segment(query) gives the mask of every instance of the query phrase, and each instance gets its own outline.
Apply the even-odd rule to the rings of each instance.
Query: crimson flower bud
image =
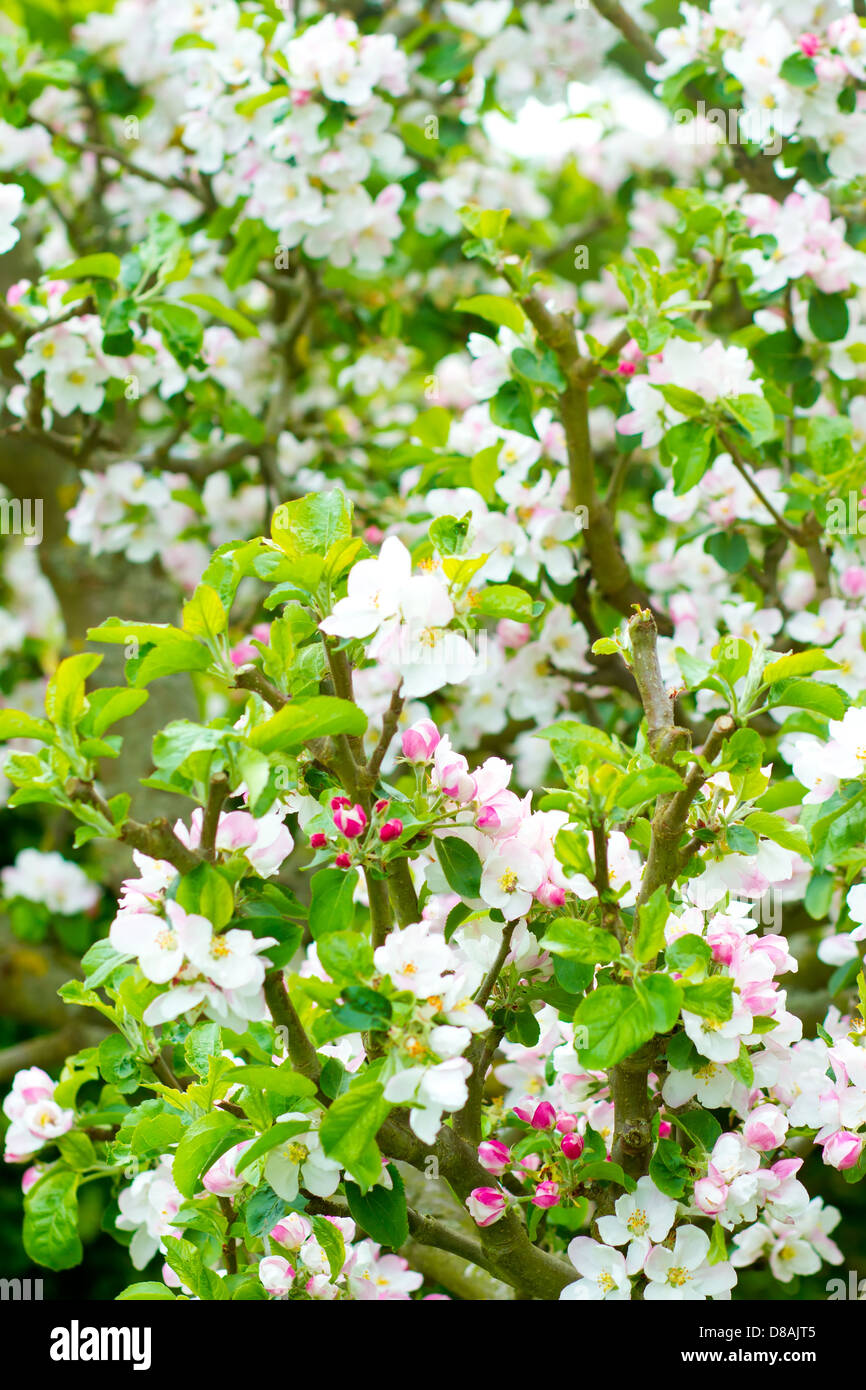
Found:
[[[402,821],[397,817],[388,821],[380,828],[379,837],[382,842],[388,842],[399,838],[402,833],[403,827]]]
[[[584,1147],[584,1140],[582,1136],[571,1133],[563,1134],[560,1144],[561,1150],[566,1158],[573,1161],[578,1159],[582,1154]]]
[[[550,1102],[545,1101],[539,1104],[532,1115],[531,1123],[532,1127],[538,1130],[549,1130],[554,1127],[556,1120],[556,1112],[553,1106]]]

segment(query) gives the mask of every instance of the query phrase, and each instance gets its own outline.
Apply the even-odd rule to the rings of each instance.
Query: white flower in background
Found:
[[[10,1121],[5,1137],[5,1161],[10,1162],[25,1161],[33,1156],[45,1144],[54,1140],[71,1129],[75,1122],[75,1111],[63,1109],[54,1099],[55,1083],[42,1069],[34,1067],[16,1073],[11,1090],[3,1101],[3,1112]]]
[[[467,1080],[472,1070],[471,1062],[459,1055],[470,1042],[471,1034],[467,1028],[440,1026],[430,1031],[430,1046],[435,1054],[446,1059],[431,1066],[414,1066],[398,1073],[386,1083],[384,1095],[394,1105],[410,1104],[409,1124],[414,1133],[425,1143],[433,1144],[444,1111],[452,1113],[462,1108],[468,1098]]]
[[[157,1168],[137,1175],[130,1186],[120,1191],[118,1198],[120,1213],[115,1225],[121,1230],[134,1232],[130,1247],[130,1254],[134,1268],[142,1270],[159,1250],[164,1250],[163,1241],[164,1236],[177,1236],[180,1230],[172,1224],[184,1199],[174,1183],[171,1173],[171,1158],[165,1155]]]
[[[374,951],[375,968],[382,974],[389,976],[397,989],[410,991],[422,1000],[437,994],[443,982],[441,976],[453,967],[454,955],[442,936],[432,932],[428,923],[422,921],[391,932],[384,944]]]
[[[296,1122],[303,1127],[284,1143],[270,1150],[265,1163],[264,1176],[275,1192],[287,1202],[295,1201],[301,1184],[314,1195],[323,1198],[330,1196],[340,1183],[341,1165],[324,1154],[318,1132],[318,1117],[297,1112],[288,1112],[278,1117],[277,1123]]]
[[[408,1261],[397,1254],[381,1254],[380,1246],[368,1238],[351,1247],[344,1269],[349,1288],[354,1298],[361,1301],[380,1300],[407,1300],[410,1293],[420,1288],[425,1280],[423,1275],[409,1268]]]
[[[0,184],[0,254],[7,252],[16,245],[20,237],[20,232],[13,224],[21,213],[24,197],[24,190],[18,184]]]
[[[66,860],[57,852],[44,853],[28,847],[18,853],[13,864],[0,870],[4,897],[10,899],[17,897],[44,904],[51,912],[66,915],[89,912],[100,900],[100,889],[93,883],[79,866]]]

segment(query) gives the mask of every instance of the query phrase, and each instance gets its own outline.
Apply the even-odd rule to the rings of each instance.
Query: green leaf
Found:
[[[676,939],[665,948],[665,960],[670,969],[685,973],[697,964],[705,970],[712,962],[712,952],[706,941],[695,933],[686,933]]]
[[[792,824],[779,814],[763,811],[755,811],[745,818],[744,824],[746,828],[756,835],[773,840],[776,844],[809,858],[809,844],[807,835],[802,826]]]
[[[61,662],[46,689],[45,706],[47,715],[58,729],[67,733],[71,731],[84,711],[86,678],[101,664],[102,655],[84,652],[67,658]]]
[[[177,1187],[185,1197],[192,1198],[199,1189],[199,1179],[227,1150],[250,1135],[249,1127],[241,1127],[235,1117],[223,1110],[215,1110],[196,1121],[187,1129],[176,1150],[172,1166],[172,1174]]]
[[[543,948],[555,955],[588,964],[607,963],[619,958],[621,953],[618,941],[612,934],[576,919],[558,918],[546,929],[542,942]]]
[[[300,1120],[282,1121],[275,1124],[263,1134],[258,1137],[249,1149],[245,1150],[235,1165],[235,1170],[238,1174],[247,1168],[258,1159],[280,1145],[289,1142],[295,1135],[309,1132],[312,1122],[310,1118]]]
[[[726,412],[740,424],[750,436],[753,443],[757,445],[767,441],[775,432],[775,418],[770,405],[761,396],[750,393],[724,399],[722,403]]]
[[[408,1240],[409,1232],[406,1196],[403,1180],[395,1164],[390,1163],[387,1170],[393,1184],[390,1190],[380,1183],[375,1185],[364,1195],[356,1183],[346,1180],[345,1185],[346,1196],[351,1215],[360,1227],[378,1244],[397,1250]]]
[[[190,307],[165,301],[150,301],[148,308],[149,317],[153,325],[160,333],[167,348],[184,369],[194,365],[202,346],[203,334],[202,324],[197,314]]]
[[[176,894],[177,903],[187,912],[204,916],[218,931],[228,925],[234,914],[234,894],[222,872],[211,865],[200,863],[192,871],[181,878]]]
[[[193,1242],[167,1236],[163,1238],[167,1263],[178,1276],[185,1287],[191,1290],[196,1297],[205,1301],[228,1301],[230,1294],[226,1282],[204,1264],[201,1252]]]
[[[644,963],[656,957],[665,945],[665,928],[670,912],[670,905],[664,887],[659,887],[648,900],[637,909],[637,930],[635,936],[634,949],[637,960]]]
[[[711,445],[715,432],[710,428],[686,421],[670,429],[665,437],[665,444],[672,457],[672,471],[675,494],[679,496],[689,491],[699,483],[709,467],[711,454]]]
[[[320,1138],[326,1155],[340,1162],[358,1181],[358,1165],[362,1166],[362,1186],[369,1186],[369,1156],[377,1133],[390,1111],[391,1106],[384,1098],[384,1088],[378,1080],[366,1080],[362,1074],[345,1093],[335,1100],[323,1117],[320,1130]]]
[[[671,1031],[677,1023],[683,998],[681,986],[668,975],[652,973],[636,989],[645,991],[649,1001],[649,1005],[654,1031],[661,1034]]]
[[[849,313],[846,300],[841,293],[828,294],[816,289],[809,301],[808,318],[810,327],[816,338],[824,342],[832,342],[845,338],[849,328]]]
[[[528,349],[519,346],[511,353],[511,361],[514,368],[529,381],[539,385],[548,387],[557,392],[564,391],[566,384],[565,379],[552,353],[547,349],[540,357]]]
[[[211,665],[212,657],[207,648],[202,645],[170,641],[164,642],[144,653],[131,678],[136,690],[147,685],[155,679],[182,672],[204,671]]]
[[[82,257],[65,265],[53,268],[46,273],[50,278],[64,280],[98,278],[116,280],[120,277],[121,263],[118,257],[111,253],[98,253]]]
[[[509,380],[499,387],[490,404],[490,416],[492,423],[504,429],[518,432],[534,439],[538,438],[532,416],[533,403],[528,389],[520,382]]]
[[[776,683],[770,688],[768,702],[771,707],[792,707],[810,710],[834,720],[842,720],[847,706],[844,695],[837,687],[826,683],[804,679],[795,679]]]
[[[311,880],[311,902],[309,916],[309,927],[315,941],[331,932],[343,932],[350,927],[354,914],[354,891],[358,881],[358,870],[347,871],[335,868],[325,868],[314,874]]]
[[[23,1244],[28,1257],[36,1263],[56,1271],[72,1268],[81,1262],[83,1252],[78,1230],[78,1215],[77,1192],[80,1175],[65,1169],[51,1169],[25,1194],[24,1209]]]
[[[452,414],[442,406],[435,406],[418,415],[412,427],[412,437],[428,448],[443,448],[447,445],[452,421]]]
[[[588,1038],[587,1046],[577,1049],[581,1065],[589,1070],[605,1070],[635,1051],[653,1036],[655,1029],[650,1002],[646,995],[622,985],[601,985],[580,1003],[574,1015],[575,1028],[586,1028]]]
[[[336,541],[350,539],[352,526],[352,505],[340,489],[336,488],[324,492],[309,494],[301,498],[278,506],[272,519],[271,536],[278,546],[291,558],[302,558],[311,554],[324,557]]]
[[[339,1277],[346,1259],[346,1254],[343,1236],[340,1229],[320,1215],[308,1214],[307,1219],[311,1221],[314,1236],[324,1251],[328,1260],[331,1280],[334,1281]]]
[[[737,531],[720,531],[705,537],[704,550],[714,558],[728,573],[737,574],[748,564],[750,558],[748,545],[742,534]]]
[[[316,1085],[311,1079],[293,1070],[290,1065],[276,1067],[251,1065],[234,1068],[230,1074],[232,1084],[236,1083],[285,1098],[313,1098],[316,1093]]]
[[[766,684],[771,685],[791,677],[808,675],[818,670],[838,669],[839,663],[833,660],[823,649],[810,649],[805,651],[790,654],[779,658],[771,662],[764,668],[763,679]]]
[[[355,931],[332,931],[320,935],[317,941],[317,952],[320,963],[331,979],[338,983],[367,979],[373,974],[374,966],[372,948],[366,937]]]
[[[660,796],[683,790],[683,781],[675,769],[659,766],[649,768],[635,771],[626,775],[611,795],[616,807],[623,811],[628,811]]]
[[[709,1019],[724,1022],[732,1018],[733,1008],[732,994],[734,981],[729,977],[715,976],[705,981],[697,984],[682,983],[683,1009]]]
[[[770,377],[777,382],[787,384],[808,378],[811,371],[811,364],[808,358],[802,354],[802,340],[790,329],[766,336],[749,349],[756,368],[763,378]]]
[[[221,1029],[217,1023],[209,1021],[202,1021],[193,1027],[184,1042],[184,1055],[192,1070],[200,1077],[207,1077],[209,1070],[210,1057],[220,1056],[222,1046]]]
[[[289,752],[298,751],[309,739],[344,734],[361,737],[367,729],[367,718],[363,711],[351,701],[331,696],[316,696],[306,700],[289,702],[263,723],[253,728],[248,735],[249,744],[265,753],[280,751]]]
[[[203,310],[229,326],[239,338],[244,339],[259,336],[259,330],[253,322],[233,308],[224,305],[213,296],[199,293],[189,293],[181,296],[183,302]]]
[[[253,1238],[267,1235],[287,1212],[288,1204],[273,1191],[268,1184],[264,1184],[255,1191],[242,1207],[242,1214],[249,1233]]]
[[[610,1181],[614,1182],[628,1192],[634,1191],[636,1184],[635,1179],[624,1172],[620,1165],[608,1160],[594,1159],[581,1165],[574,1176],[582,1183]]]
[[[711,1152],[722,1131],[721,1125],[711,1113],[699,1107],[695,1107],[677,1112],[677,1124],[702,1148],[707,1152]]]
[[[149,699],[148,692],[122,687],[116,688],[105,688],[92,692],[89,697],[88,728],[96,738],[100,738],[112,724],[135,713]]]
[[[498,619],[510,619],[520,622],[529,622],[534,615],[534,601],[530,595],[518,587],[510,585],[492,585],[483,589],[473,610],[476,613]]]
[[[665,384],[661,385],[653,383],[666,401],[675,411],[688,417],[701,414],[706,410],[707,402],[700,394],[674,384]]]
[[[680,1146],[670,1139],[664,1137],[659,1139],[649,1166],[649,1175],[657,1188],[665,1195],[676,1200],[683,1199],[690,1174],[690,1170],[683,1156]]]
[[[388,999],[369,987],[356,985],[345,987],[342,991],[344,1003],[332,1006],[332,1015],[348,1030],[364,1032],[388,1028],[392,1015],[392,1006]]]
[[[176,1295],[164,1284],[153,1281],[146,1281],[128,1286],[117,1296],[115,1301],[176,1301]]]
[[[783,62],[779,71],[780,78],[799,88],[808,88],[816,85],[818,81],[817,72],[813,60],[804,53],[795,52],[787,56]]]
[[[21,738],[33,738],[45,742],[51,742],[54,737],[54,729],[48,721],[14,709],[1,709],[0,714],[0,742]]]
[[[480,858],[474,849],[465,841],[455,836],[447,836],[435,840],[437,854],[446,880],[453,891],[463,898],[473,900],[479,899],[482,868]]]
[[[521,307],[514,301],[503,297],[486,294],[482,294],[458,300],[454,307],[459,311],[473,314],[499,326],[505,326],[516,334],[521,334],[526,326],[526,317]]]
[[[198,584],[191,599],[183,605],[183,629],[194,636],[214,640],[226,631],[228,618],[221,600],[213,588],[206,584]]]

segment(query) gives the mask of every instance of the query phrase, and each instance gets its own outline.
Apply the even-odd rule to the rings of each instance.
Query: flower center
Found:
[[[634,1235],[640,1236],[645,1234],[649,1225],[646,1211],[642,1209],[636,1209],[626,1223],[629,1231]]]
[[[304,1144],[297,1142],[293,1142],[288,1145],[286,1152],[288,1160],[294,1164],[299,1165],[306,1161],[309,1156],[309,1150]]]
[[[691,1277],[688,1270],[684,1267],[672,1266],[668,1272],[667,1281],[672,1287],[682,1287]]]
[[[499,877],[499,885],[503,892],[511,894],[516,890],[518,882],[518,877],[516,873],[513,869],[508,869]]]

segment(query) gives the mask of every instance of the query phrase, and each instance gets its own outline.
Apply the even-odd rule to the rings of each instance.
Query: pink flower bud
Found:
[[[352,805],[351,799],[344,796],[338,796],[331,799],[330,806],[332,811],[336,811],[342,807],[348,807]]]
[[[381,826],[379,833],[379,837],[382,842],[388,842],[398,839],[402,833],[403,827],[402,821],[398,818],[393,818]]]
[[[327,836],[322,832],[315,832],[310,837],[310,845],[315,849],[324,848],[327,844]]]
[[[500,1176],[510,1166],[510,1151],[507,1145],[497,1140],[488,1140],[481,1143],[478,1148],[478,1159],[481,1166],[493,1176]]]
[[[405,759],[412,763],[422,763],[431,759],[441,737],[435,724],[430,719],[422,719],[403,732],[401,739],[402,752]]]
[[[268,1256],[260,1261],[258,1269],[259,1277],[263,1287],[269,1295],[279,1297],[287,1294],[294,1280],[295,1272],[293,1268],[283,1256]]]
[[[299,1249],[312,1232],[312,1227],[309,1221],[298,1212],[289,1212],[270,1232],[270,1238],[286,1248],[293,1249]]]
[[[525,645],[531,634],[531,627],[527,624],[503,618],[497,625],[496,632],[498,638],[505,648],[518,649]]]
[[[723,1210],[728,1196],[728,1187],[719,1176],[708,1175],[695,1183],[694,1192],[695,1202],[699,1209],[707,1215],[714,1216]]]
[[[855,565],[851,565],[844,570],[840,577],[840,588],[845,597],[855,599],[866,595],[866,567]]]
[[[659,1138],[668,1138],[671,1136],[673,1127],[671,1123],[662,1119],[659,1124]]]
[[[366,543],[370,545],[379,545],[384,538],[384,533],[377,525],[371,525],[366,527],[363,533],[363,537]],[[293,91],[293,103],[297,105],[297,93]],[[309,98],[309,92],[306,97]]]
[[[863,1136],[859,1136],[849,1131],[841,1130],[836,1132],[823,1142],[823,1160],[825,1164],[840,1170],[850,1169],[858,1163],[864,1140]]]
[[[616,370],[619,375],[627,377],[634,375],[636,368],[633,362],[621,360],[618,364]]]
[[[808,57],[814,57],[820,49],[821,45],[821,40],[819,36],[813,33],[802,33],[799,39],[798,43],[802,53]]]
[[[21,1180],[21,1185],[22,1193],[26,1194],[29,1190],[39,1179],[42,1175],[42,1171],[39,1166],[34,1164],[27,1168],[23,1174]]]
[[[206,1190],[212,1194],[221,1197],[228,1197],[239,1193],[249,1180],[249,1176],[244,1174],[238,1176],[235,1165],[252,1141],[246,1140],[235,1145],[221,1156],[203,1175],[202,1182]]]
[[[539,1104],[532,1115],[531,1124],[534,1129],[541,1130],[549,1130],[553,1128],[556,1122],[556,1113],[553,1105],[546,1101]]]
[[[351,856],[346,852],[342,852],[335,857],[335,866],[341,869],[349,869],[351,866]]]
[[[562,1138],[560,1144],[562,1152],[567,1159],[574,1161],[580,1158],[584,1148],[584,1140],[582,1136],[570,1133],[565,1133]]]
[[[353,806],[349,803],[338,806],[334,811],[334,822],[336,827],[346,838],[353,839],[360,835],[367,826],[367,817],[362,807],[358,803]]]
[[[559,1184],[550,1180],[539,1183],[531,1200],[532,1204],[543,1209],[550,1208],[559,1204]]]
[[[744,1139],[749,1146],[761,1152],[768,1152],[779,1147],[783,1141],[788,1128],[788,1122],[783,1113],[778,1107],[770,1104],[762,1104],[748,1115],[744,1128]]]
[[[576,1116],[567,1112],[563,1111],[557,1113],[556,1128],[561,1134],[572,1134],[577,1128],[578,1124],[578,1120]]]
[[[565,890],[547,879],[535,893],[535,897],[542,905],[553,908],[560,907],[564,904],[566,895]]]
[[[467,1198],[465,1204],[471,1216],[478,1226],[485,1227],[492,1225],[504,1215],[506,1207],[505,1196],[495,1189],[479,1187],[473,1190]]]
[[[378,799],[373,807],[376,814],[383,814],[390,804],[389,799]]]

